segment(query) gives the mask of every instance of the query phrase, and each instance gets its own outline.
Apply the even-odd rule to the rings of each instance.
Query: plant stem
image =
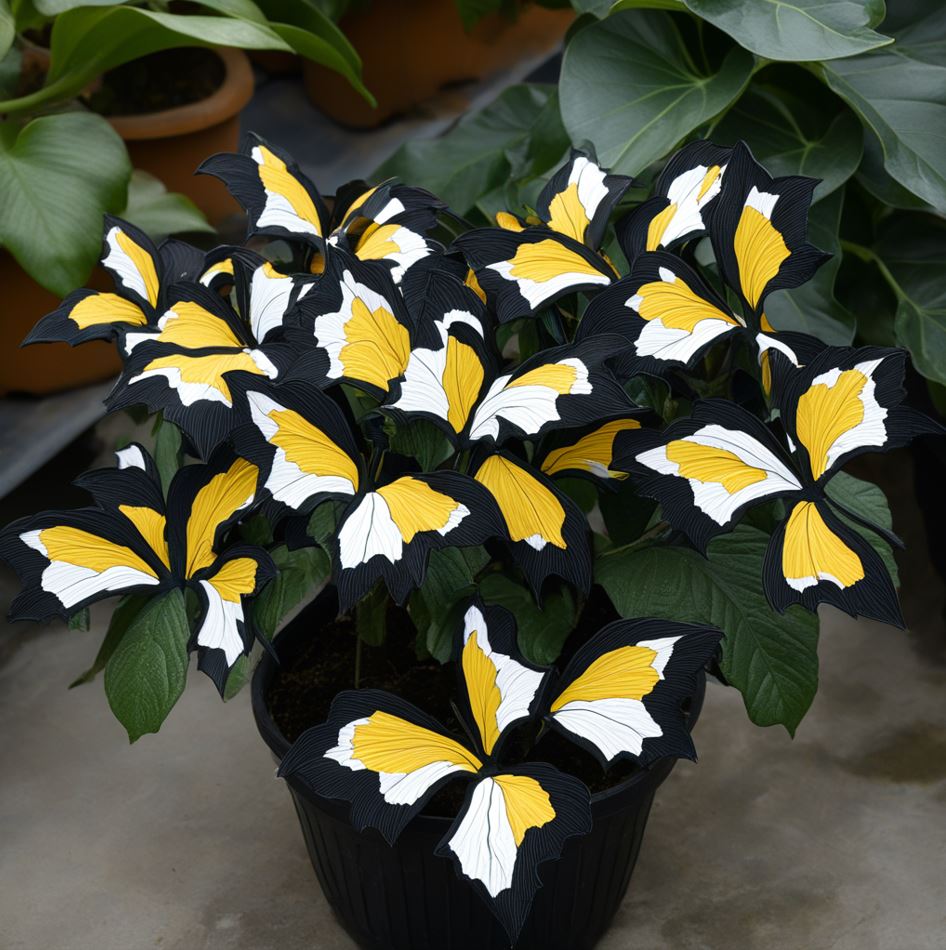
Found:
[[[624,545],[604,551],[598,556],[602,558],[632,550],[642,546],[665,531],[670,525],[664,521],[660,521],[635,540]]]
[[[841,239],[840,244],[843,251],[851,254],[863,261],[875,265],[888,285],[899,301],[909,299],[883,260],[873,249],[849,240]]]

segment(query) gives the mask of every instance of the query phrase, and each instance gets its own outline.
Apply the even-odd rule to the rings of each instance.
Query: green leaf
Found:
[[[804,332],[827,344],[845,346],[853,341],[855,330],[855,319],[852,313],[835,298],[834,288],[842,257],[838,235],[844,195],[844,190],[838,190],[813,207],[809,215],[809,240],[818,247],[834,255],[815,274],[809,281],[798,288],[774,293],[766,302],[766,315],[776,330]]]
[[[66,100],[78,93],[96,77],[122,64],[162,50],[186,46],[229,46],[241,48],[290,51],[290,46],[267,25],[240,18],[211,15],[186,15],[161,12],[137,7],[112,5],[108,7],[82,7],[70,10],[57,17],[53,27],[50,46],[51,62],[46,85],[35,93],[0,104],[0,112],[19,112]]]
[[[593,142],[600,162],[615,172],[635,175],[664,155],[693,130],[726,109],[741,93],[752,73],[753,57],[743,49],[732,48],[714,75],[697,71],[671,15],[656,11],[624,11],[588,26],[574,37],[564,53],[559,91],[564,125],[574,143]]]
[[[137,226],[156,239],[172,234],[186,232],[205,232],[214,233],[214,229],[193,202],[183,194],[168,192],[163,182],[144,171],[135,169],[132,173],[128,186],[128,193],[126,206],[119,216]]]
[[[867,521],[892,532],[892,517],[884,491],[873,483],[856,478],[843,471],[833,476],[826,486],[827,495],[849,510]],[[859,535],[867,539],[882,559],[896,587],[900,587],[898,568],[891,546],[879,535],[860,526],[839,512],[841,519]]]
[[[307,527],[307,534],[330,555],[330,546],[335,532],[338,519],[338,513],[335,501],[328,500],[318,505],[311,514]]]
[[[250,657],[241,654],[237,659],[228,674],[224,689],[223,698],[223,702],[228,702],[234,698],[242,689],[248,680],[251,670]]]
[[[38,12],[46,17],[55,17],[67,11],[80,7],[114,6],[126,0],[103,0],[33,0],[33,4]]]
[[[269,27],[297,53],[314,62],[319,63],[343,75],[351,84],[371,105],[375,105],[375,99],[362,83],[362,63],[357,53],[343,33],[312,0],[260,0],[260,4],[269,20]]]
[[[157,732],[185,688],[187,670],[189,629],[182,590],[175,589],[150,601],[133,620],[108,661],[105,670],[105,690],[111,710],[125,728],[132,743],[149,732]]]
[[[513,614],[517,624],[519,648],[527,660],[538,665],[549,665],[557,660],[565,641],[577,623],[577,607],[571,591],[563,584],[559,589],[546,592],[542,609],[538,606],[529,589],[499,573],[492,573],[483,578],[479,586],[479,592],[486,603],[502,605]]]
[[[292,609],[312,598],[329,578],[331,571],[331,563],[327,554],[320,547],[307,547],[290,551],[283,544],[270,553],[278,572],[277,576],[266,585],[256,598],[253,605],[254,620],[261,633],[270,640],[276,636],[281,623]]]
[[[909,349],[916,369],[929,379],[941,384],[946,383],[946,272],[946,222],[932,216],[914,213],[898,215],[882,234],[875,249],[899,286],[900,293],[895,320],[896,343]]]
[[[841,186],[855,173],[861,160],[863,136],[862,127],[853,113],[845,109],[815,136],[804,131],[801,118],[808,109],[792,100],[787,90],[778,95],[766,90],[750,88],[712,132],[713,141],[722,145],[730,145],[744,139],[751,148],[754,155],[772,176],[802,175],[822,179],[815,191],[815,201],[821,200]]]
[[[380,582],[356,604],[354,610],[354,623],[357,636],[361,641],[370,646],[379,646],[385,641],[387,614],[390,597],[384,582]]]
[[[742,46],[767,59],[789,61],[805,61],[828,60],[856,55],[892,42],[891,38],[875,32],[871,27],[883,18],[884,0],[739,0],[683,0],[689,10],[728,34]]]
[[[617,485],[616,490],[600,492],[599,506],[610,541],[617,546],[635,541],[645,530],[656,507],[656,502],[638,494],[631,480],[627,479]]]
[[[62,297],[85,283],[101,251],[102,216],[106,211],[116,212],[123,206],[131,167],[123,141],[107,122],[96,114],[73,112],[35,118],[22,127],[10,120],[0,124],[0,244],[12,254],[23,269],[45,288]]]
[[[486,108],[461,118],[456,125],[439,138],[406,142],[375,171],[372,177],[377,180],[393,176],[425,188],[436,194],[458,214],[466,214],[476,203],[479,197],[506,182],[510,168],[507,153],[531,138],[534,127],[545,128],[550,120],[546,109],[554,99],[554,87],[535,84],[523,84],[509,87]],[[548,150],[543,139],[542,150]]]
[[[69,685],[70,689],[93,680],[106,666],[110,658],[127,631],[130,625],[150,599],[150,595],[126,595],[119,603],[112,614],[106,634],[93,663],[88,669]]]
[[[155,439],[154,458],[162,484],[163,491],[166,496],[174,476],[181,466],[182,460],[182,438],[180,430],[174,423],[169,422],[162,417],[157,421]]]
[[[416,601],[412,616],[429,653],[441,663],[446,662],[451,656],[454,635],[458,621],[458,610],[463,609],[475,590],[474,577],[479,559],[475,553],[477,549],[471,549],[471,555],[461,548],[446,548],[431,552],[424,581],[416,593],[423,605],[422,611]]]
[[[892,178],[941,212],[946,212],[946,53],[946,8],[942,8],[898,35],[896,45],[847,59],[834,61],[819,67],[828,86],[849,103],[878,138],[883,154],[883,166]]]
[[[879,142],[869,129],[864,129],[864,152],[861,164],[855,177],[857,181],[879,202],[890,207],[908,210],[932,210],[929,205],[892,178],[885,170],[883,153]]]
[[[457,8],[465,30],[469,31],[486,15],[502,10],[507,0],[452,0]]]
[[[12,46],[15,38],[16,30],[15,21],[9,5],[8,0],[0,0],[0,61],[4,58]]]
[[[625,617],[651,616],[713,625],[724,631],[722,669],[725,678],[742,693],[750,719],[758,725],[783,724],[792,735],[811,704],[818,685],[817,616],[794,606],[781,616],[770,607],[761,589],[762,563],[769,537],[759,530],[741,524],[733,533],[719,538],[710,545],[708,560],[689,547],[659,544],[597,558],[595,579],[605,588],[617,610]]]
[[[86,632],[90,630],[90,612],[88,607],[85,607],[70,616],[68,620],[68,629]]]
[[[407,424],[399,424],[387,417],[384,423],[384,431],[388,435],[390,450],[394,453],[415,459],[425,473],[432,471],[441,463],[452,455],[455,450],[441,429],[427,419],[416,419]]]

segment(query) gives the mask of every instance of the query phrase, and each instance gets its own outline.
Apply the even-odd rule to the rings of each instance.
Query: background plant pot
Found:
[[[0,396],[13,392],[43,395],[97,382],[118,375],[122,365],[114,345],[106,341],[92,341],[75,348],[63,343],[38,344],[21,349],[20,344],[39,318],[59,306],[60,298],[42,287],[28,275],[6,251],[0,249],[0,284],[3,296],[3,313],[0,322]],[[97,289],[111,289],[107,277],[97,269],[88,285]]]
[[[359,127],[373,127],[435,95],[443,86],[488,75],[534,53],[544,50],[564,36],[575,15],[571,10],[552,10],[533,5],[524,6],[515,20],[497,13],[483,17],[469,33],[464,28],[455,4],[446,0],[412,0],[411,4],[391,0],[373,0],[369,5],[343,17],[339,25],[362,58],[364,84],[378,100],[374,110],[340,75],[307,60],[303,65],[305,85],[311,101],[327,115],[343,124]]]
[[[125,116],[107,116],[108,120],[125,141],[134,167],[144,170],[161,180],[169,190],[185,194],[201,209],[212,223],[217,223],[238,209],[223,184],[213,177],[193,174],[200,163],[214,153],[237,151],[240,133],[239,114],[252,98],[254,87],[253,71],[248,58],[242,50],[223,48],[214,51],[223,61],[225,72],[222,84],[213,94],[197,102],[161,111]]]
[[[315,796],[290,781],[290,791],[319,884],[343,927],[364,950],[498,950],[509,947],[508,937],[474,889],[457,876],[450,861],[436,856],[433,851],[449,827],[450,818],[421,815],[414,819],[392,849],[376,831],[356,832],[349,821],[349,804]],[[592,796],[593,830],[588,836],[568,840],[560,860],[539,866],[542,884],[516,947],[521,950],[590,950],[606,931],[625,894],[639,851],[655,791],[674,768],[674,760],[662,760],[612,789]],[[333,592],[325,593],[291,623],[277,641],[278,654],[286,665],[336,612]],[[290,746],[268,711],[266,697],[279,669],[275,661],[267,654],[253,676],[252,699],[257,728],[278,761]],[[690,715],[691,730],[699,716],[706,681],[702,676]]]

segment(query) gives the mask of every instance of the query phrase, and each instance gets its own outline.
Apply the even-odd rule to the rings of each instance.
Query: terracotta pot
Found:
[[[221,48],[213,51],[223,60],[226,70],[223,83],[210,97],[191,104],[161,111],[125,116],[112,116],[107,119],[125,141],[133,164],[158,178],[171,190],[185,194],[216,224],[238,208],[222,183],[210,176],[193,174],[204,159],[218,152],[236,151],[239,140],[239,114],[252,98],[254,87],[252,67],[246,54],[237,49]]]
[[[483,18],[470,33],[465,31],[456,7],[450,0],[413,0],[409,4],[392,0],[374,0],[363,9],[343,17],[339,25],[362,58],[365,84],[378,100],[378,107],[374,110],[340,75],[307,60],[304,64],[305,87],[311,100],[321,111],[342,124],[358,127],[373,127],[433,96],[445,85],[483,77],[543,50],[562,38],[575,17],[571,9],[552,10],[533,5],[526,6],[514,21],[498,13]]]
[[[0,286],[3,290],[0,312],[0,395],[16,392],[43,395],[97,382],[117,375],[121,368],[121,363],[113,344],[105,341],[93,341],[74,348],[64,343],[37,344],[20,350],[19,344],[40,318],[58,306],[60,298],[36,283],[6,251],[0,250]],[[88,285],[100,289],[111,289],[107,276],[97,269]]]

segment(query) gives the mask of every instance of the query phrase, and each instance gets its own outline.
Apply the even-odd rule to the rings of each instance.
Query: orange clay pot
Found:
[[[160,179],[169,190],[186,194],[215,225],[238,208],[222,183],[210,176],[194,174],[196,168],[206,158],[218,152],[236,152],[239,140],[239,115],[254,93],[254,77],[248,57],[241,50],[222,48],[213,51],[222,59],[226,69],[223,83],[210,97],[194,103],[162,111],[124,116],[111,116],[107,119],[125,141],[133,165]]]
[[[0,396],[16,392],[43,395],[97,382],[117,375],[122,366],[113,343],[103,341],[92,341],[74,348],[64,343],[37,344],[20,349],[19,344],[41,317],[59,306],[60,298],[42,287],[26,274],[9,253],[0,249],[0,286],[3,290],[0,312]],[[100,289],[112,289],[107,275],[97,268],[87,285]]]
[[[533,5],[525,6],[515,21],[497,13],[486,16],[469,33],[465,31],[453,0],[411,0],[410,4],[393,0],[372,0],[366,7],[343,17],[339,25],[362,58],[364,83],[379,101],[375,110],[339,75],[307,60],[304,64],[304,81],[310,100],[327,115],[342,124],[362,128],[373,127],[437,94],[445,85],[481,78],[545,49],[562,38],[575,17],[570,9],[552,10]]]

